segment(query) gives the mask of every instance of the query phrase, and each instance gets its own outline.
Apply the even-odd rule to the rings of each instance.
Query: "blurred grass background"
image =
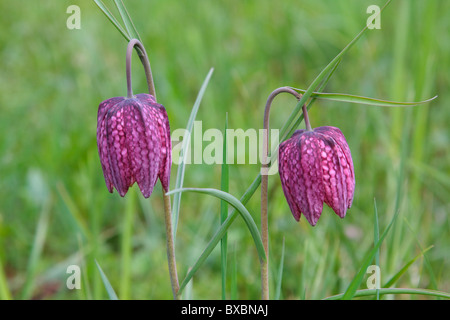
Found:
[[[28,1],[20,2],[0,1],[0,56],[0,293],[2,298],[69,299],[108,298],[94,260],[98,261],[120,298],[149,299],[171,299],[171,290],[167,267],[161,190],[159,182],[150,200],[145,200],[134,186],[125,199],[107,191],[98,157],[96,142],[96,120],[98,104],[109,97],[125,95],[125,41],[92,1]],[[310,111],[312,126],[332,125],[342,129],[352,151],[357,184],[353,206],[343,221],[326,206],[318,225],[313,228],[303,219],[296,223],[284,198],[277,175],[269,178],[270,259],[273,270],[272,287],[284,237],[286,242],[281,299],[317,299],[343,292],[359,268],[364,255],[373,245],[375,197],[382,232],[398,209],[400,216],[381,248],[380,263],[383,284],[426,247],[434,247],[412,265],[394,286],[450,291],[450,158],[449,101],[450,67],[450,2],[443,0],[394,0],[381,16],[381,29],[368,31],[346,55],[325,91],[349,93],[398,101],[416,101],[439,95],[432,103],[407,109],[392,109],[318,101]],[[318,73],[363,27],[368,16],[365,9],[372,4],[383,5],[384,1],[339,0],[305,1],[188,1],[125,1],[147,50],[152,65],[158,99],[167,109],[172,129],[184,128],[202,81],[212,66],[215,70],[197,116],[204,128],[223,128],[226,111],[229,116],[229,128],[261,128],[265,101],[272,90],[285,85],[306,89]],[[215,198],[189,193],[182,196],[176,248],[180,281],[204,248],[218,226],[220,204]],[[235,275],[237,288],[229,297],[258,300],[260,293],[259,261],[250,236],[242,220],[236,219],[229,232],[229,283]],[[221,298],[220,251],[217,247],[189,286],[190,298],[203,299]],[[220,165],[187,165],[184,186],[220,188]],[[230,193],[239,198],[259,171],[258,165],[231,165],[230,170]],[[294,106],[291,96],[280,96],[275,102],[271,116],[271,128],[280,127]],[[82,272],[82,290],[68,290],[66,268],[72,264],[80,265]],[[133,57],[133,92],[147,92],[144,73],[138,58]],[[66,29],[67,7],[75,3],[81,7],[81,30]],[[259,197],[257,193],[247,206],[259,226]],[[130,244],[123,240],[126,232],[132,235]],[[132,222],[132,230],[126,228],[125,218]],[[395,298],[424,298],[419,296],[391,296]]]

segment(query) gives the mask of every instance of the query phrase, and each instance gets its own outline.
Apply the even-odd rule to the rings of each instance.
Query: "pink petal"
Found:
[[[127,149],[124,126],[125,126],[124,115],[124,108],[128,102],[128,98],[113,107],[106,113],[106,129],[107,151],[108,158],[111,169],[113,183],[121,196],[124,196],[134,181],[131,168],[127,154],[125,153]]]
[[[314,129],[315,132],[320,132],[326,134],[334,139],[334,140],[340,148],[342,152],[338,152],[341,165],[343,172],[345,176],[345,180],[347,192],[347,203],[346,201],[347,209],[351,207],[353,200],[355,188],[355,181],[354,168],[350,149],[346,140],[340,129],[334,127],[328,126],[323,127],[319,127]]]
[[[316,133],[319,138],[320,136],[321,160],[321,165],[325,195],[325,203],[335,211],[341,218],[345,217],[347,206],[347,186],[345,182],[345,178],[340,160],[340,155],[343,153],[341,149],[331,137],[321,133]]]
[[[172,161],[171,156],[171,148],[170,127],[168,118],[167,113],[165,109],[161,104],[157,104],[152,96],[148,94],[139,94],[135,97],[146,104],[145,111],[154,119],[154,123],[157,124],[158,132],[159,136],[161,140],[160,155],[159,167],[158,172],[158,176],[161,182],[162,186],[165,191],[169,191],[170,175]]]
[[[103,101],[99,106],[98,112],[97,127],[97,143],[99,155],[100,160],[105,181],[109,192],[113,193],[113,182],[112,173],[108,157],[108,146],[106,136],[106,114],[111,108],[124,99],[123,97],[116,97]]]
[[[151,195],[157,178],[157,172],[159,160],[160,139],[155,129],[154,119],[148,116],[145,110],[146,106],[137,99],[130,99],[128,105],[124,107],[125,117],[125,128],[126,144],[127,150],[122,151],[128,156],[128,163],[132,170],[132,174],[133,178],[137,183],[144,197],[147,198]]]
[[[301,212],[303,213],[310,224],[314,226],[317,222],[323,210],[324,195],[324,190],[320,157],[320,142],[313,132],[301,131],[294,135],[280,146],[280,168],[280,175],[283,189],[294,217],[298,220]]]

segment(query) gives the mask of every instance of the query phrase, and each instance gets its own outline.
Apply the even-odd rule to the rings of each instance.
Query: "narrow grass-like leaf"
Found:
[[[395,284],[398,280],[408,269],[417,259],[421,257],[429,250],[434,246],[432,245],[422,251],[417,255],[401,268],[399,272],[397,272],[384,286],[383,284],[383,288],[388,288]]]
[[[140,40],[138,41],[142,42],[138,32],[137,31],[127,10],[122,0],[114,0],[116,6],[119,12],[124,23],[128,33],[132,39],[134,38]]]
[[[396,219],[398,215],[398,212],[396,212],[392,219],[390,223],[379,239],[376,244],[365,256],[361,265],[360,269],[351,282],[343,296],[343,299],[347,300],[352,298],[357,290],[366,272],[368,266],[369,266],[375,255]]]
[[[259,257],[261,261],[265,261],[266,259],[265,253],[259,231],[251,215],[243,204],[236,198],[230,194],[226,192],[219,190],[211,188],[183,188],[181,189],[176,189],[169,192],[166,194],[171,194],[179,192],[193,192],[207,194],[213,196],[217,198],[225,201],[234,207],[242,217],[248,228],[251,234],[255,244]]]
[[[186,286],[186,287],[183,293],[183,300],[193,300],[194,298],[193,292],[194,288],[194,283],[193,279],[191,279]]]
[[[409,160],[411,161],[408,161],[408,165],[412,167],[413,169],[418,171],[420,175],[429,176],[433,180],[439,183],[443,186],[449,190],[450,190],[450,173],[445,172],[442,170],[426,163],[413,161]]]
[[[443,298],[450,299],[450,293],[435,290],[421,289],[397,288],[380,288],[379,291],[380,295],[389,294],[402,294],[419,295],[432,296],[438,298]],[[372,296],[377,294],[377,289],[365,289],[363,290],[359,290],[355,291],[353,297],[361,297]],[[339,294],[337,295],[331,296],[324,299],[325,300],[338,300],[344,298],[345,294]]]
[[[221,191],[229,193],[229,166],[227,162],[227,139],[228,117],[228,113],[226,113],[225,119],[225,123],[223,139],[223,147],[221,173]],[[221,263],[222,285],[222,299],[225,300],[226,298],[226,290],[227,268],[227,233],[221,240]],[[225,221],[228,215],[228,204],[225,200],[221,200],[220,213],[220,224],[222,225]]]
[[[81,239],[81,234],[77,233],[77,239],[79,250],[77,254],[78,254],[80,261],[80,267],[82,271],[82,277],[83,281],[82,286],[82,290],[81,290],[84,294],[83,300],[92,300],[92,292],[91,285],[89,280],[88,271],[85,260],[86,254],[86,250],[83,244],[82,237]]]
[[[110,283],[109,279],[107,277],[104,273],[102,269],[97,261],[95,261],[95,262],[100,273],[101,277],[102,280],[109,297],[110,300],[119,300],[118,297]]]
[[[266,258],[261,238],[257,227],[252,217],[242,202],[237,199],[228,193],[216,189],[204,188],[184,188],[170,191],[166,194],[171,194],[181,192],[190,192],[205,193],[226,201],[237,210],[230,214],[221,226],[217,231],[193,266],[180,285],[179,294],[180,294],[186,285],[197,271],[225,234],[231,224],[237,216],[238,212],[242,216],[253,238],[260,260],[265,261]]]
[[[45,202],[40,213],[32,248],[27,267],[25,282],[21,294],[21,299],[25,300],[30,298],[32,294],[34,284],[36,269],[40,258],[47,234],[47,231],[49,223],[50,213],[51,200],[49,197]]]
[[[367,97],[341,93],[331,93],[313,92],[311,95],[312,98],[323,100],[330,100],[334,101],[361,104],[377,106],[388,107],[405,107],[414,106],[427,103],[432,101],[438,97],[437,95],[433,97],[426,100],[414,102],[403,102],[391,101],[374,98]],[[295,88],[291,88],[303,94],[306,90]]]
[[[238,298],[238,293],[237,276],[237,272],[238,268],[237,263],[237,251],[236,244],[234,244],[234,248],[232,258],[231,264],[232,268],[230,280],[230,299],[233,300],[237,300]]]
[[[124,219],[122,227],[121,242],[121,278],[119,290],[121,299],[125,300],[130,299],[131,287],[131,277],[132,255],[132,239],[133,233],[134,215],[136,204],[136,197],[135,189],[129,190],[129,194],[125,200],[125,210]]]
[[[56,186],[57,189],[59,193],[63,200],[63,201],[72,217],[76,223],[78,228],[81,232],[81,233],[86,239],[90,239],[91,237],[89,230],[88,230],[86,222],[75,203],[71,197],[70,196],[65,187],[62,183],[58,182]]]
[[[356,43],[365,32],[368,28],[367,24],[341,51],[338,55],[335,56],[313,81],[303,94],[302,97],[297,104],[294,110],[291,114],[286,122],[285,126],[281,130],[281,136],[283,136],[283,133],[287,131],[289,127],[297,116],[300,111],[302,107],[310,98],[313,93],[316,89],[326,77],[333,68],[335,68],[338,63],[341,59],[344,54]],[[379,15],[386,7],[392,0],[388,0],[384,6],[380,10]]]
[[[183,139],[182,144],[179,155],[179,162],[175,184],[175,189],[181,189],[183,186],[185,170],[185,166],[187,157],[187,149],[190,142],[190,138],[193,126],[200,104],[202,100],[208,84],[215,69],[211,68],[208,73],[200,89],[195,102],[191,111],[190,116],[187,123],[186,130],[186,135]],[[178,221],[180,208],[181,196],[181,192],[174,195],[173,199],[172,208],[172,215],[173,227],[174,241],[175,243]]]
[[[110,21],[117,29],[127,41],[130,41],[131,39],[130,35],[127,33],[119,23],[117,20],[110,11],[104,4],[101,0],[94,0],[94,1],[99,8],[105,15]]]
[[[416,243],[420,250],[423,254],[424,260],[424,264],[427,269],[429,273],[430,281],[433,289],[437,289],[437,280],[430,262],[427,255],[425,255],[425,251],[422,246],[417,236],[417,234],[415,234],[415,239]],[[412,233],[414,233],[412,228],[409,222],[405,218],[405,223]]]
[[[283,236],[282,248],[280,261],[278,269],[276,284],[275,299],[275,300],[279,300],[281,296],[281,288],[283,272],[284,263],[285,249],[285,239]]]

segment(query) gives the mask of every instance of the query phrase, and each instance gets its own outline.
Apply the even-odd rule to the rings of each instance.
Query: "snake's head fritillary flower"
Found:
[[[346,215],[346,211],[351,207],[355,188],[355,178],[352,157],[346,140],[340,129],[328,126],[318,127],[313,130],[297,130],[292,137],[281,144],[279,150],[279,172],[284,193],[294,218],[298,221],[302,212],[313,227],[317,222],[322,212],[324,201],[341,219]]]
[[[129,189],[136,181],[145,198],[150,196],[159,176],[164,191],[168,191],[169,187],[171,164],[171,145],[169,121],[165,108],[156,102],[153,96],[148,94],[138,94],[132,98],[120,97],[115,97],[104,101],[99,105],[97,125],[97,142],[100,159],[107,188],[112,194],[114,186],[123,198]]]

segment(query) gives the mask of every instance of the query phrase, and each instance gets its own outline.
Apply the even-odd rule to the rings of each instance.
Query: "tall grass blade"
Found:
[[[359,271],[352,280],[343,296],[343,299],[347,300],[352,298],[355,294],[362,281],[368,266],[369,266],[375,255],[396,219],[398,215],[398,212],[396,212],[390,223],[379,239],[374,247],[368,252],[363,260],[363,262]]]
[[[321,83],[326,77],[333,68],[335,68],[345,53],[358,41],[368,28],[367,24],[341,51],[338,55],[335,56],[313,81],[310,85],[304,92],[301,98],[297,104],[294,110],[291,114],[286,122],[285,126],[281,130],[281,136],[283,136],[283,133],[287,131],[289,127],[292,123],[304,104],[308,101],[315,90]],[[384,10],[391,1],[392,0],[388,0],[384,6],[380,10],[379,15]]]
[[[22,290],[21,295],[21,299],[26,300],[30,298],[32,294],[34,284],[34,280],[37,266],[40,258],[47,234],[50,216],[50,208],[52,200],[49,196],[45,202],[40,213],[32,248],[28,263],[27,268],[25,283]]]
[[[216,189],[204,188],[185,188],[181,189],[176,189],[167,193],[170,194],[181,192],[190,192],[205,193],[226,201],[236,209],[236,212],[240,214],[244,220],[253,238],[258,255],[260,260],[265,261],[266,258],[260,234],[258,229],[251,215],[242,203],[242,202],[237,199],[228,193]],[[210,241],[205,249],[197,260],[194,265],[180,285],[179,293],[181,293],[184,288],[206,259],[222,238],[231,224],[238,214],[228,215],[228,217]]]
[[[221,185],[221,191],[229,193],[229,166],[227,162],[227,140],[228,118],[228,112],[225,118],[225,123],[223,139],[223,156],[222,160]],[[221,240],[221,263],[222,285],[222,299],[225,300],[226,298],[226,290],[227,268],[227,232]],[[222,225],[225,221],[228,216],[228,204],[225,200],[221,200],[220,213],[220,224]]]
[[[59,193],[63,200],[63,201],[72,217],[76,223],[77,226],[84,238],[88,239],[92,238],[86,222],[78,208],[65,187],[62,183],[57,183],[56,187]]]
[[[281,288],[283,272],[284,263],[285,249],[285,239],[283,236],[282,248],[280,262],[278,269],[277,275],[275,296],[275,300],[279,300],[281,296]]]
[[[208,73],[200,89],[195,102],[191,111],[190,116],[188,120],[186,128],[186,134],[188,135],[183,138],[182,145],[180,151],[180,161],[178,167],[175,185],[175,189],[181,189],[183,186],[185,170],[185,166],[187,157],[187,149],[190,142],[190,138],[193,126],[200,104],[202,100],[208,84],[215,69],[211,68]],[[175,243],[178,221],[180,208],[181,196],[181,192],[174,195],[173,199],[172,208],[172,215],[173,227],[174,241]]]
[[[426,100],[413,102],[405,102],[391,101],[374,98],[341,93],[331,93],[313,92],[310,97],[321,100],[330,100],[334,101],[361,104],[376,106],[387,107],[403,107],[414,106],[427,103],[433,101],[438,97],[437,95],[433,97]],[[303,94],[306,90],[295,88],[291,88]]]
[[[230,280],[230,299],[233,300],[237,300],[238,298],[238,294],[237,275],[238,266],[237,261],[237,251],[236,244],[234,244],[234,248],[232,258],[231,264],[232,268]]]
[[[104,4],[101,0],[94,0],[94,1],[99,8],[105,15],[110,21],[117,29],[127,41],[130,41],[131,39],[130,35],[126,32],[106,6]]]
[[[119,300],[118,297],[110,283],[109,279],[107,277],[104,273],[102,269],[97,261],[95,261],[95,262],[100,273],[101,277],[102,280],[109,297],[110,300]]]
[[[132,255],[133,244],[132,241],[133,233],[134,217],[134,213],[136,209],[136,201],[137,196],[134,189],[131,189],[126,199],[124,219],[122,228],[121,243],[121,278],[119,290],[121,299],[124,300],[130,299],[131,289],[131,277]]]
[[[402,267],[399,272],[397,272],[384,286],[383,284],[383,288],[388,288],[394,285],[398,280],[408,269],[417,259],[423,256],[424,256],[425,253],[433,247],[433,245],[432,245],[427,248],[423,250],[417,255]]]
[[[127,10],[122,0],[114,0],[116,6],[119,12],[124,23],[128,33],[132,39],[134,38],[140,40],[138,41],[142,42],[138,32],[137,31]]]

